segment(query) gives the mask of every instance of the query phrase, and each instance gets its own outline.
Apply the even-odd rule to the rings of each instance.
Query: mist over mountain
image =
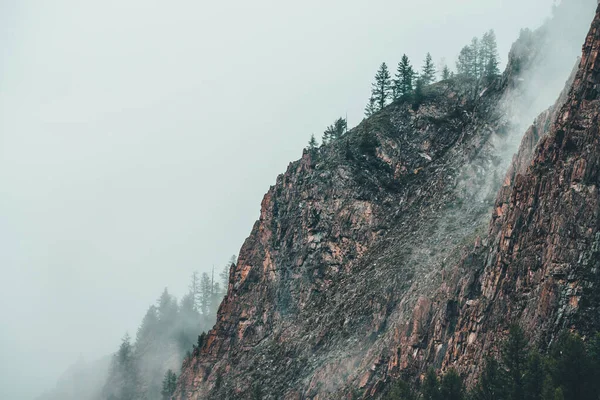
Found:
[[[595,0],[454,2],[311,2],[291,6],[268,0],[252,4],[155,3],[134,0],[91,5],[63,0],[42,5],[27,1],[2,5],[0,112],[0,234],[0,267],[7,283],[0,297],[6,313],[0,344],[0,397],[20,399],[241,399],[412,398],[518,398],[517,392],[538,398],[596,398],[598,369],[597,266],[596,146],[593,121],[597,120],[596,85],[597,16]],[[488,397],[491,387],[506,387],[497,397]],[[535,374],[544,385],[519,380]],[[528,366],[512,366],[511,357]]]

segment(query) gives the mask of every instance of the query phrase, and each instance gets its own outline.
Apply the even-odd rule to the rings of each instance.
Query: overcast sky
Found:
[[[537,27],[549,13],[552,0],[466,0],[322,1],[160,1],[140,0],[66,1],[0,0],[0,267],[2,324],[0,331],[0,399],[27,399],[49,387],[80,354],[90,360],[115,350],[126,329],[134,334],[140,318],[166,285],[177,297],[184,293],[191,271],[221,267],[241,246],[259,212],[261,198],[289,162],[298,158],[312,132],[319,136],[326,125],[347,113],[351,127],[361,119],[374,73],[383,60],[394,69],[404,51],[419,65],[428,50],[438,62],[444,57],[452,66],[461,47],[488,29],[496,29],[503,62],[521,27]]]

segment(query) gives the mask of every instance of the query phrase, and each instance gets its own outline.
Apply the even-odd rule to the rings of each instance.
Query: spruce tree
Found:
[[[236,266],[237,260],[236,256],[232,255],[227,263],[220,273],[219,277],[221,281],[221,285],[225,296],[227,293],[229,282],[230,270]]]
[[[129,334],[125,334],[118,351],[114,356],[106,383],[103,390],[103,397],[108,399],[131,400],[138,398],[138,385],[140,385],[139,375],[134,355],[134,349]]]
[[[510,329],[508,338],[504,346],[503,353],[503,361],[504,365],[508,370],[508,375],[510,379],[510,391],[511,399],[516,400],[521,400],[523,397],[523,377],[525,368],[527,353],[526,351],[527,341],[522,329],[517,325],[512,325]]]
[[[456,66],[457,72],[459,75],[471,78],[473,78],[472,74],[472,50],[470,46],[466,46],[461,49],[461,53],[459,54]]]
[[[413,90],[413,81],[415,74],[414,70],[411,64],[409,59],[405,53],[398,65],[396,76],[396,78],[394,81],[396,97],[400,97],[411,94]]]
[[[458,74],[475,80],[479,80],[482,74],[481,53],[479,39],[475,37],[472,40],[470,45],[463,47],[459,55],[457,63],[457,70]]]
[[[335,121],[332,125],[328,126],[323,135],[323,143],[327,143],[332,140],[336,139],[342,136],[346,132],[347,124],[345,119],[340,117]]]
[[[377,111],[376,108],[377,107],[376,104],[375,99],[372,94],[367,105],[364,112],[365,113],[365,117],[367,118],[371,116]]]
[[[376,106],[376,111],[383,109],[387,104],[388,100],[391,95],[391,77],[387,66],[385,62],[381,64],[381,65],[375,77],[375,81],[372,86],[372,96],[374,97]]]
[[[448,66],[446,65],[444,65],[444,67],[442,71],[442,80],[447,80],[451,79],[452,75],[452,74]]]
[[[523,380],[524,382],[524,400],[542,400],[543,388],[544,382],[546,375],[543,360],[538,351],[531,351],[528,357]]]
[[[163,400],[170,400],[176,389],[177,375],[169,368],[165,374],[162,384],[162,388],[161,393]]]
[[[435,82],[436,70],[434,63],[433,63],[431,54],[427,53],[422,70],[420,77],[424,85],[428,85]]]
[[[201,280],[200,286],[201,290],[200,295],[200,311],[205,317],[210,315],[211,300],[213,297],[213,286],[210,278],[208,274],[204,272],[202,275]]]
[[[422,79],[419,77],[416,82],[415,88],[413,96],[413,109],[417,110],[419,108],[423,101],[424,97],[423,88],[424,84]]]
[[[159,323],[158,315],[156,306],[152,305],[147,311],[137,331],[136,338],[136,350],[142,352],[146,352],[147,348],[151,346],[156,339],[156,333],[158,329]]]
[[[482,75],[488,80],[500,74],[499,65],[499,59],[495,32],[492,29],[484,34],[481,43],[483,61],[482,61],[484,70]]]
[[[592,383],[592,390],[596,393],[600,393],[600,333],[596,333],[590,340],[587,346],[587,351],[590,362],[590,376]]]
[[[586,352],[585,346],[581,338],[577,335],[567,332],[561,336],[551,351],[551,355],[554,359],[556,363],[554,382],[560,382],[560,387],[565,400],[580,400],[593,398],[593,394],[590,393],[593,368]]]
[[[191,294],[194,301],[194,307],[198,310],[200,290],[200,281],[198,271],[194,271],[192,274],[190,283],[188,287],[189,291]]]
[[[314,134],[312,134],[310,139],[308,145],[307,149],[309,153],[314,154],[315,154],[316,149],[318,148],[318,144],[315,138]]]
[[[410,384],[402,380],[398,380],[394,385],[385,397],[385,400],[396,400],[400,399],[405,400],[417,400],[417,396]]]
[[[424,400],[442,400],[440,393],[440,384],[437,376],[434,369],[430,368],[427,372],[421,388],[422,398]]]
[[[451,369],[443,376],[440,385],[440,398],[444,400],[464,400],[464,387],[461,378],[455,370]]]
[[[473,400],[503,400],[507,398],[506,381],[504,372],[500,367],[496,359],[490,358],[489,357],[484,364],[484,368],[477,384],[473,390],[472,397]]]
[[[168,293],[167,287],[165,288],[158,301],[158,306],[157,310],[159,321],[159,335],[165,338],[169,337],[173,332],[173,328],[175,327],[178,316],[178,304],[176,299]]]

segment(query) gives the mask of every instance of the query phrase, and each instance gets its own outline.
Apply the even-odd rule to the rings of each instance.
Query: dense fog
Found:
[[[134,338],[139,323],[166,286],[180,300],[187,292],[191,272],[221,271],[243,242],[258,215],[261,197],[290,161],[299,158],[311,134],[319,135],[335,118],[347,115],[349,128],[361,121],[374,73],[382,60],[395,67],[404,52],[418,68],[428,51],[439,66],[444,60],[452,69],[460,49],[474,37],[494,28],[503,65],[522,28],[539,26],[551,14],[552,0],[384,1],[311,1],[294,4],[271,0],[226,3],[183,1],[174,3],[136,0],[92,2],[59,0],[48,3],[24,0],[0,4],[0,275],[4,284],[0,294],[3,318],[0,334],[0,399],[31,399],[55,386],[58,378],[70,368],[86,376],[79,381],[95,380],[80,365],[107,365],[126,331]],[[566,78],[562,71],[575,63],[572,47],[566,47],[561,71],[547,71],[556,78],[538,108],[549,106]],[[532,81],[531,90],[548,86]]]

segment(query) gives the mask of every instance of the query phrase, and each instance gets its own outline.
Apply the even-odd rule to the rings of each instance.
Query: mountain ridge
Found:
[[[436,83],[416,110],[406,101],[395,103],[365,121],[336,142],[291,164],[262,200],[260,217],[240,252],[237,265],[230,272],[228,295],[219,308],[217,324],[196,356],[185,359],[175,398],[249,398],[258,383],[265,398],[342,398],[359,389],[365,397],[378,395],[393,378],[403,374],[417,375],[428,365],[444,368],[453,366],[473,380],[484,352],[492,352],[498,339],[480,344],[490,322],[481,324],[496,290],[494,283],[501,276],[491,265],[491,258],[497,256],[497,268],[503,271],[503,253],[515,247],[508,241],[523,226],[516,214],[519,195],[524,189],[524,166],[542,157],[532,149],[552,126],[548,121],[573,101],[563,95],[553,110],[545,111],[526,135],[520,153],[514,158],[512,170],[497,156],[500,147],[512,139],[515,131],[502,107],[505,100],[519,90],[519,73],[514,53],[504,75],[481,92],[466,91],[458,81]],[[504,309],[520,302],[511,300],[495,312],[494,327],[506,327]],[[493,220],[486,235],[486,222],[494,209]],[[581,70],[575,78],[575,85],[582,85]],[[469,243],[475,243],[475,250],[469,250]],[[550,139],[542,139],[541,149]],[[499,176],[506,176],[504,187]],[[554,294],[552,287],[543,293]]]

